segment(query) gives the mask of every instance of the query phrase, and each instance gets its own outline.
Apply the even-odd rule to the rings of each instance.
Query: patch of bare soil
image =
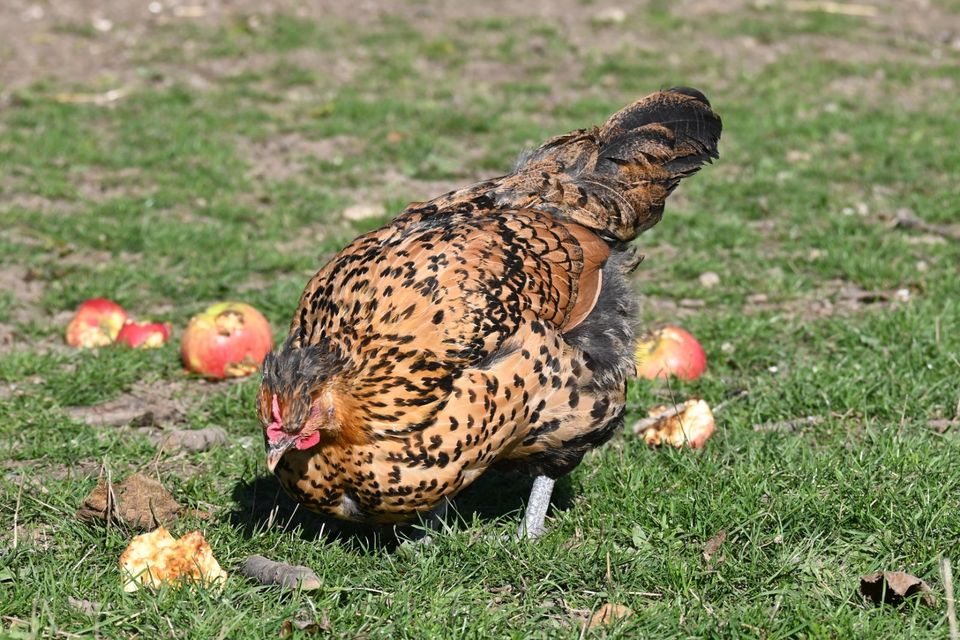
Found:
[[[751,296],[747,304],[742,307],[742,312],[746,315],[774,312],[797,318],[818,318],[836,315],[851,315],[874,309],[885,309],[909,302],[915,295],[914,291],[907,287],[891,290],[867,290],[847,281],[839,280],[829,280],[813,295],[781,301],[770,300],[766,294],[758,294]]]
[[[136,383],[130,391],[112,400],[93,406],[66,407],[65,412],[73,419],[97,427],[164,428],[182,424],[185,420],[190,407],[197,405],[215,392],[215,385],[195,380],[156,380],[156,381]]]
[[[176,30],[166,29],[167,25],[188,24],[204,27],[230,26],[246,16],[282,13],[329,22],[342,22],[373,29],[389,15],[398,15],[426,34],[446,33],[457,26],[497,17],[507,22],[532,21],[553,27],[573,48],[566,54],[551,49],[535,34],[522,46],[518,61],[470,60],[462,72],[465,86],[500,78],[515,78],[531,57],[542,56],[547,68],[540,76],[553,84],[562,84],[588,52],[610,53],[638,46],[668,53],[675,48],[655,28],[636,18],[639,11],[628,3],[585,3],[579,0],[537,0],[521,3],[498,0],[482,3],[441,0],[398,7],[387,3],[283,0],[160,0],[151,3],[122,0],[76,0],[72,2],[9,0],[0,7],[0,39],[7,55],[0,57],[0,82],[13,89],[44,77],[58,77],[75,83],[126,86],[140,82],[135,71],[145,49],[165,43],[180,50],[190,50]],[[863,33],[869,33],[869,41],[817,36],[799,36],[775,43],[762,43],[748,36],[728,38],[701,31],[696,32],[697,43],[726,59],[733,70],[756,69],[795,49],[842,61],[902,58],[916,41],[950,50],[960,49],[960,17],[925,0],[910,0],[896,3],[876,2],[876,15],[862,19]],[[190,60],[163,70],[200,88],[214,79],[246,70],[262,70],[290,56],[295,64],[321,70],[336,82],[349,81],[360,67],[350,56],[307,50],[285,54],[255,54],[233,59]],[[768,2],[685,0],[671,4],[670,11],[676,18],[700,20],[723,13],[767,10]]]
[[[78,211],[81,207],[80,203],[59,199],[53,199],[32,193],[14,192],[15,193],[4,194],[0,206],[0,211],[8,211],[16,209],[26,210],[44,214],[57,214],[61,215],[68,214]]]
[[[179,428],[185,425],[188,412],[211,395],[222,392],[222,385],[199,380],[159,380],[150,382],[139,382],[128,392],[112,400],[92,406],[67,407],[65,411],[72,419],[97,427],[132,429],[145,436],[167,455],[198,452],[226,445],[231,441],[226,431],[219,427],[206,427],[201,429]]]
[[[92,460],[81,460],[70,464],[52,463],[43,459],[33,460],[5,460],[0,463],[0,467],[4,472],[4,479],[18,486],[21,481],[29,481],[46,482],[82,478],[93,478],[101,474],[102,466],[100,462]]]
[[[362,145],[355,137],[342,135],[316,140],[309,139],[297,134],[290,133],[272,136],[264,140],[240,139],[239,146],[251,167],[248,176],[255,180],[265,178],[272,180],[285,180],[295,178],[304,172],[310,160],[319,160],[339,164],[346,157],[358,154],[362,151]]]
[[[19,265],[2,265],[0,269],[0,291],[12,298],[8,322],[0,322],[0,353],[7,351],[17,340],[16,325],[20,323],[30,323],[45,315],[39,305],[45,289],[45,283],[40,280],[27,268]]]

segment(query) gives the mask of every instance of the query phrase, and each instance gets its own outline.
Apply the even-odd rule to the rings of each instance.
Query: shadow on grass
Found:
[[[309,541],[338,542],[357,552],[393,551],[406,539],[414,534],[414,526],[369,525],[346,522],[307,511],[286,495],[275,476],[260,476],[252,481],[242,480],[235,485],[232,494],[235,507],[227,516],[229,522],[246,538],[252,538],[271,528],[294,532]],[[471,522],[492,523],[501,519],[508,519],[510,525],[518,524],[534,478],[516,473],[502,473],[494,471],[486,474],[461,493],[454,501],[444,520],[454,531],[465,529]],[[552,502],[552,510],[566,510],[572,506],[572,494],[568,477],[560,478],[555,487]]]

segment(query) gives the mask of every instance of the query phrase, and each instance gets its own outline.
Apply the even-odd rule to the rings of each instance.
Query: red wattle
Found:
[[[298,450],[305,450],[311,448],[319,443],[320,437],[319,430],[307,436],[298,438],[295,445]]]
[[[278,422],[273,422],[267,426],[266,431],[268,441],[272,444],[283,438],[287,435],[282,428],[282,425]]]

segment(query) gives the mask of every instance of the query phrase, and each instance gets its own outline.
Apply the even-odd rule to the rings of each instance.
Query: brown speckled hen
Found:
[[[288,493],[308,509],[350,520],[396,523],[435,510],[493,466],[518,468],[536,476],[520,535],[540,536],[554,480],[574,469],[588,450],[607,441],[623,421],[627,378],[634,373],[632,327],[637,307],[624,274],[637,262],[626,244],[660,220],[665,200],[681,180],[715,157],[722,123],[700,91],[679,87],[650,95],[614,114],[604,125],[557,137],[520,157],[512,173],[410,206],[386,226],[357,238],[315,275],[305,288],[284,345],[265,362],[257,412],[265,430],[268,464]]]

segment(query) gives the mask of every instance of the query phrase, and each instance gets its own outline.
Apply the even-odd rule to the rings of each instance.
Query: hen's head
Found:
[[[342,368],[343,361],[325,344],[296,347],[292,339],[288,339],[278,351],[267,356],[263,366],[263,379],[257,399],[257,410],[265,435],[268,468],[272,472],[284,453],[292,448],[305,450],[317,445],[324,430],[336,428],[335,415],[330,377]]]

